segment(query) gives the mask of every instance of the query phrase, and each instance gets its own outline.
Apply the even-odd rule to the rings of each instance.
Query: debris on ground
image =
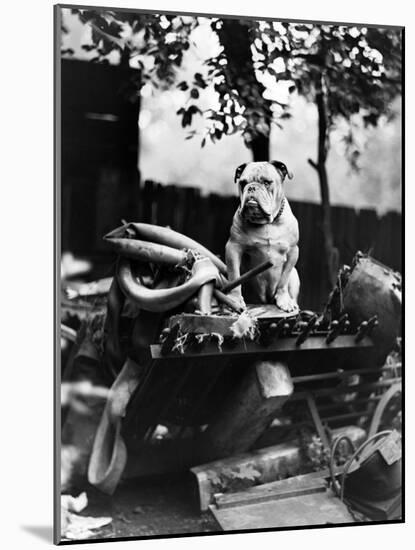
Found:
[[[61,534],[63,539],[71,540],[75,540],[91,538],[95,535],[94,531],[107,525],[112,522],[112,517],[91,517],[77,515],[88,506],[87,494],[83,491],[77,498],[70,495],[61,495]]]

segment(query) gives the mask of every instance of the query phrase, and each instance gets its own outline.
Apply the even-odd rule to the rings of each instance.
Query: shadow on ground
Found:
[[[22,530],[26,531],[27,533],[31,534],[37,538],[49,543],[53,543],[53,526],[21,526]]]
[[[87,489],[89,505],[81,514],[89,516],[110,516],[114,519],[111,524],[96,532],[96,538],[133,537],[150,537],[160,535],[191,534],[220,531],[219,527],[211,515],[207,513],[201,514],[198,508],[197,497],[192,480],[187,476],[165,477],[152,480],[148,479],[144,481],[126,481],[117,490],[111,498],[91,488]]]

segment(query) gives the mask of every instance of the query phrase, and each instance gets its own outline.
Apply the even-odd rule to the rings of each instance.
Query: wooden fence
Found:
[[[165,186],[151,181],[146,181],[140,188],[138,200],[138,212],[133,221],[139,221],[168,226],[195,239],[223,258],[225,245],[228,238],[230,225],[238,203],[238,198],[214,194],[204,195],[196,188],[169,185]],[[335,244],[339,251],[341,264],[349,264],[357,250],[371,254],[375,258],[396,270],[401,271],[402,220],[400,214],[391,212],[379,217],[374,210],[366,209],[356,211],[352,208],[334,206],[332,210],[332,215]],[[299,222],[300,232],[300,255],[298,266],[302,287],[300,301],[303,308],[320,310],[327,299],[327,288],[324,275],[324,255],[321,222],[321,210],[318,204],[290,201],[291,207]],[[105,220],[98,224],[101,230],[109,231],[121,223],[122,213],[114,212],[110,215],[106,212]],[[102,235],[95,235],[94,254],[101,252],[105,255],[105,244],[101,239]],[[100,212],[94,214],[99,217]]]
[[[147,180],[141,190],[139,204],[139,219],[145,222],[166,225],[195,239],[222,257],[233,216],[238,204],[238,198],[212,194],[203,196],[198,189],[186,187],[164,186]],[[401,271],[401,259],[402,223],[400,214],[392,212],[379,217],[374,210],[365,209],[358,211],[345,207],[333,207],[332,214],[335,244],[339,251],[341,263],[350,263],[356,251],[370,252],[372,256],[396,270]],[[290,201],[293,212],[299,221],[300,233],[300,255],[298,266],[302,286],[301,299],[303,308],[321,309],[327,297],[327,288],[325,283],[324,268],[323,236],[321,226],[321,210],[319,205],[302,202]]]

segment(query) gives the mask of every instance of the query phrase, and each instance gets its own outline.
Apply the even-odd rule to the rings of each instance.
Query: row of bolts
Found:
[[[297,323],[291,328],[289,323],[285,320],[282,320],[278,323],[272,322],[262,334],[261,339],[261,344],[265,346],[269,345],[271,341],[283,335],[289,336],[290,328],[292,332],[295,327],[299,332],[296,342],[296,346],[300,347],[313,332],[318,329],[320,324],[319,315],[315,314],[307,321],[301,321]],[[340,334],[347,333],[350,327],[350,322],[346,313],[338,319],[332,321],[329,325],[325,341],[327,345],[331,344]],[[362,341],[365,336],[369,336],[375,327],[378,326],[378,319],[376,315],[369,319],[361,322],[358,327],[354,339],[356,344]],[[162,346],[162,355],[170,352],[180,331],[178,324],[171,328],[165,328],[162,332],[164,339]]]

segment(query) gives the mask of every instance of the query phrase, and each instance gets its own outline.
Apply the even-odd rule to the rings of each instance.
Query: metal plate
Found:
[[[392,433],[391,436],[387,437],[382,443],[379,448],[380,453],[388,465],[391,465],[401,458],[402,452],[399,437],[400,436],[394,437]]]
[[[335,524],[353,523],[354,519],[348,511],[346,506],[330,492],[325,492],[308,495],[248,505],[219,509],[213,506],[208,507],[216,520],[224,531],[305,526]]]

